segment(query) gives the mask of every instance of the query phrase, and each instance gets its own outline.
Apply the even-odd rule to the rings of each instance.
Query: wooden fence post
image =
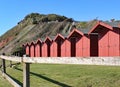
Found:
[[[5,59],[2,59],[2,73],[6,73],[6,68]]]
[[[10,61],[10,69],[12,66],[12,61]]]
[[[28,63],[23,63],[23,87],[30,87],[30,74],[29,76],[30,72],[30,64]]]

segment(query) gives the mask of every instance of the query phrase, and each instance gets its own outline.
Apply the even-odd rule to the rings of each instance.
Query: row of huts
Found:
[[[67,36],[66,37],[61,34],[57,34],[54,39],[49,38],[51,37],[45,37],[47,38],[43,41],[40,39],[39,38],[36,42],[32,41],[31,43],[27,43],[23,45],[25,49],[26,53],[26,55],[29,55],[31,57],[82,57],[99,56],[120,56],[120,25],[119,27],[118,23],[108,23],[100,21],[98,21],[95,26],[94,26],[86,33],[84,33],[79,30],[75,28],[71,31],[69,35]]]

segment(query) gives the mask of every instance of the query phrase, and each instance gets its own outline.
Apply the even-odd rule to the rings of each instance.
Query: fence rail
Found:
[[[24,63],[44,63],[59,64],[83,64],[98,65],[115,65],[120,66],[120,57],[24,57],[10,56],[6,56],[0,55],[0,59],[2,59],[12,61]]]
[[[21,85],[17,84],[14,80],[7,75],[7,74],[4,73],[2,74],[4,77],[5,78],[15,87],[21,87]]]
[[[35,58],[29,57],[24,57],[26,56],[22,57],[10,56],[12,57],[8,56],[6,56],[0,55],[0,59],[2,59],[2,70],[3,76],[9,79],[9,82],[13,82],[11,83],[15,86],[13,87],[17,87],[15,82],[8,77],[6,73],[6,67],[5,60],[19,62],[23,64],[23,87],[30,87],[30,79],[29,75],[30,69],[30,63],[44,63],[59,64],[85,64],[89,65],[87,64],[92,65],[113,65],[120,66],[120,57],[84,57],[86,58],[80,57],[40,57],[42,58],[38,57],[39,58],[33,57]]]

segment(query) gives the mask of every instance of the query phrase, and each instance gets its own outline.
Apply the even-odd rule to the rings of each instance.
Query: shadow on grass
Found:
[[[30,74],[34,75],[48,81],[53,83],[62,87],[73,87],[68,85],[57,81],[47,77],[33,72],[30,72]],[[16,68],[16,70],[23,71],[22,69]]]
[[[22,83],[21,82],[10,75],[6,73],[6,74],[18,84],[21,86],[24,84]]]

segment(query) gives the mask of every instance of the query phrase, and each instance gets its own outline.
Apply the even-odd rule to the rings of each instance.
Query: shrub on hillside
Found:
[[[31,25],[31,23],[34,24],[38,24],[40,22],[45,22],[56,21],[60,22],[65,20],[70,22],[74,21],[70,18],[67,18],[67,17],[54,14],[50,14],[46,15],[37,13],[30,13],[32,14],[27,14],[29,15],[25,16],[24,20],[23,20],[17,23],[19,24],[25,22],[25,21],[30,23]]]

